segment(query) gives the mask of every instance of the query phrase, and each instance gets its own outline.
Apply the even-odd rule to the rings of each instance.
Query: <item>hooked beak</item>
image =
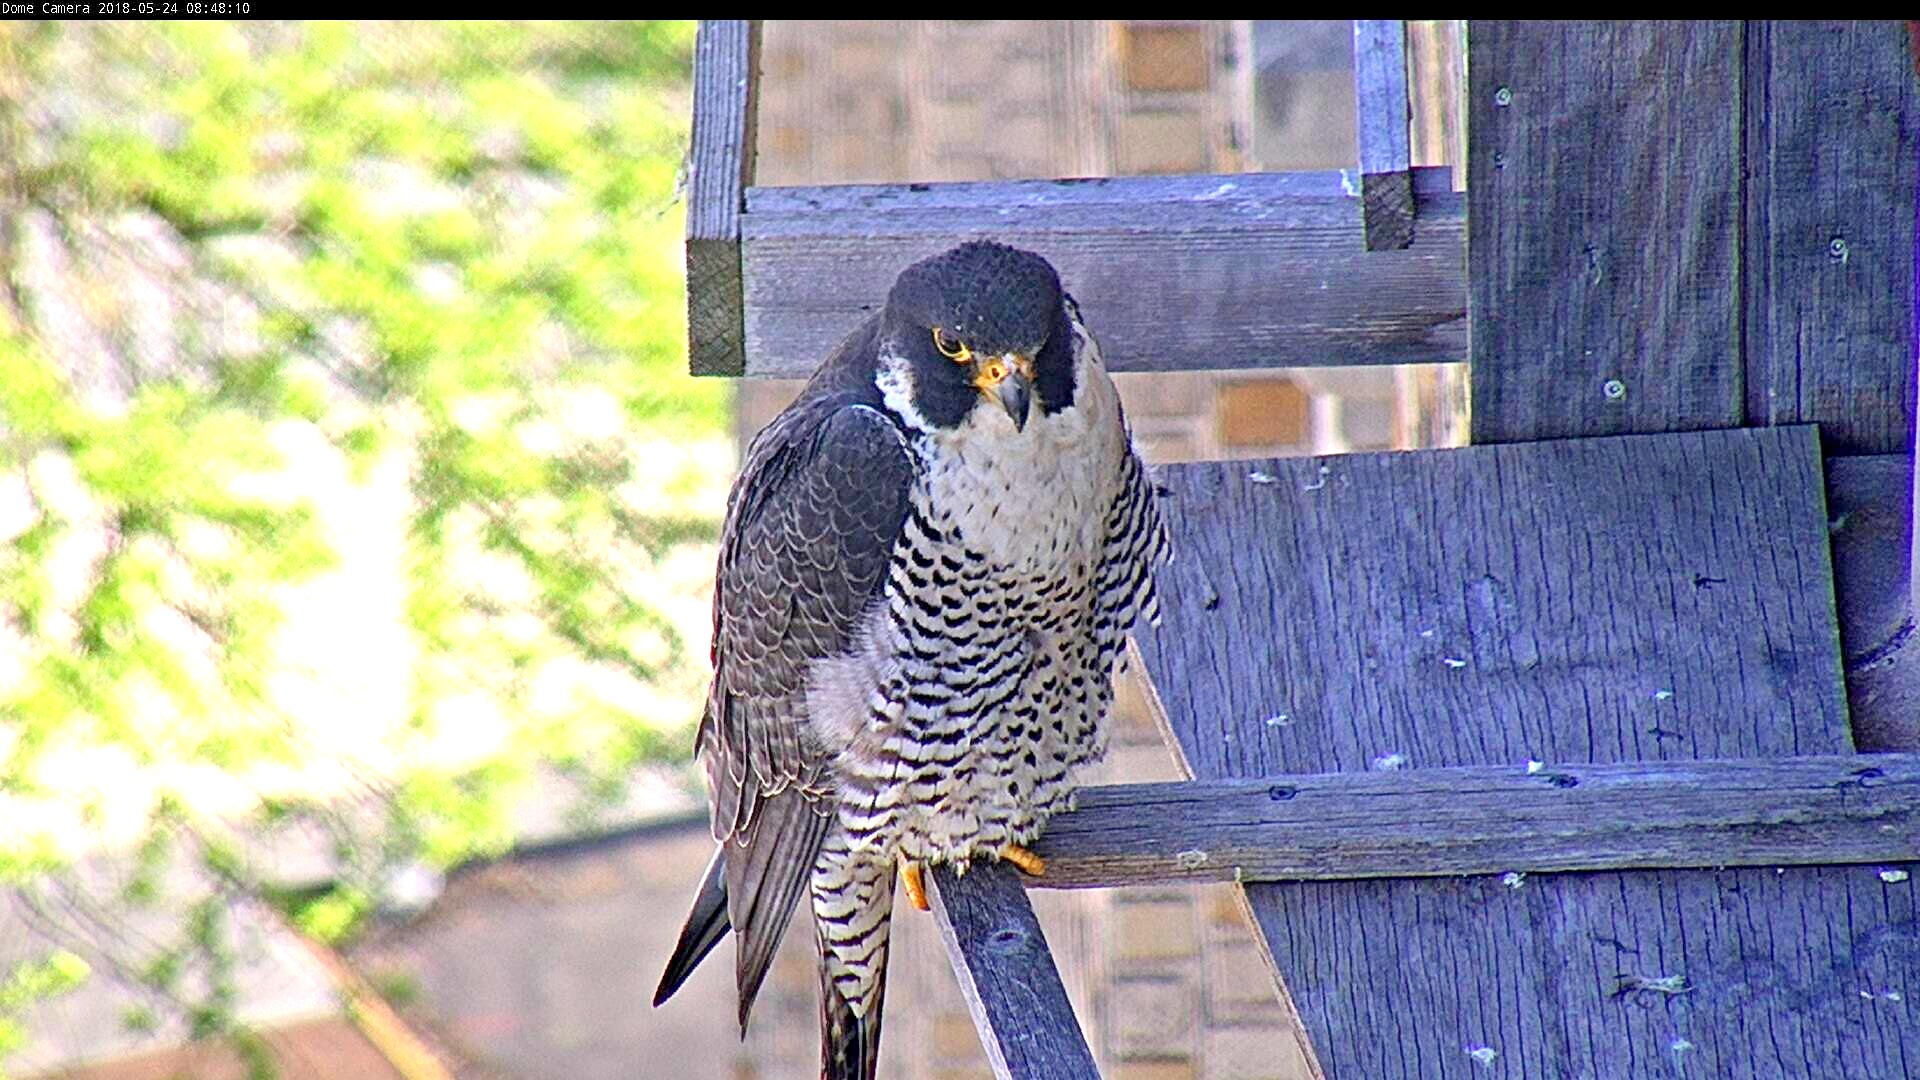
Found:
[[[1023,431],[1030,413],[1032,393],[1032,360],[1016,352],[984,359],[976,370],[975,384],[982,392],[994,395],[1012,421],[1017,431]]]
[[[1015,370],[1000,382],[996,390],[997,398],[1012,420],[1017,431],[1023,431],[1029,414],[1031,398],[1031,384],[1026,375]]]

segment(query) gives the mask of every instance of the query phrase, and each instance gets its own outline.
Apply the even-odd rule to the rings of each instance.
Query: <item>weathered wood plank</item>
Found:
[[[1398,249],[1407,246],[1413,238],[1414,198],[1412,187],[1406,26],[1401,20],[1353,20],[1357,132],[1363,201],[1364,242],[1369,251]]]
[[[1738,244],[1742,223],[1740,109],[1743,34],[1738,23],[1474,22],[1469,37],[1469,254],[1472,334],[1472,439],[1474,443],[1737,426],[1743,418]]]
[[[1815,867],[1789,870],[1641,871],[1528,878],[1511,888],[1496,877],[1262,886],[1291,896],[1288,919],[1261,920],[1330,1077],[1562,1080],[1621,1077],[1832,1078],[1911,1076],[1916,1051],[1907,999],[1920,953],[1920,905],[1911,879],[1890,884],[1864,868]]]
[[[1755,22],[1748,24],[1746,110],[1749,177],[1747,240],[1747,423],[1818,423],[1829,454],[1911,454],[1914,441],[1914,309],[1916,181],[1920,176],[1920,86],[1904,26],[1892,20],[1872,22]]]
[[[1465,358],[1464,205],[1444,169],[1415,170],[1420,237],[1404,251],[1364,251],[1360,199],[1339,173],[1104,178],[1091,180],[749,189],[744,220],[747,374],[773,376],[806,375],[883,300],[894,278],[908,263],[967,239],[990,237],[1032,249],[1054,261],[1116,371],[1452,361]]]
[[[1920,642],[1914,633],[1912,481],[1916,176],[1920,176],[1920,102],[1908,36],[1894,23],[1753,22],[1748,25],[1746,116],[1750,167],[1747,206],[1747,410],[1749,423],[1818,422],[1829,451],[1870,456],[1831,459],[1828,470],[1838,596],[1855,738],[1865,749],[1920,748]]]
[[[693,374],[739,375],[744,370],[743,289],[741,268],[740,225],[745,186],[752,181],[755,151],[755,106],[759,36],[758,23],[741,20],[702,20],[697,31],[694,60],[693,120],[689,151],[686,239],[690,366]]]
[[[1054,818],[1035,850],[1049,860],[1045,877],[1023,880],[1029,887],[1074,888],[1222,881],[1309,881],[1620,869],[1886,864],[1920,861],[1920,755],[1846,755],[1795,758],[1460,767],[1092,787],[1076,791],[1074,810]]]
[[[1816,433],[1803,426],[1476,447],[1463,450],[1175,466],[1162,474],[1178,558],[1161,574],[1164,620],[1137,640],[1190,770],[1201,779],[1520,762],[1609,762],[1849,752]],[[1248,885],[1248,899],[1329,1077],[1614,1077],[1673,1071],[1704,1076],[1895,1076],[1920,1059],[1920,1039],[1884,992],[1905,987],[1920,953],[1916,886],[1851,867],[1554,874],[1507,887],[1497,876]],[[1494,1051],[1491,1068],[1470,1051]]]
[[[995,1073],[1002,1080],[1022,1080],[1035,1077],[1099,1080],[1096,1065],[1078,1024],[1039,923],[1021,885],[1019,875],[1008,865],[992,861],[978,864],[962,879],[945,866],[933,868],[929,897],[956,974]]]
[[[1851,752],[1843,697],[1816,432],[1807,426],[1468,447],[1464,449],[1167,466],[1162,477],[1178,556],[1162,574],[1169,616],[1136,638],[1196,777],[1540,761],[1642,761]]]

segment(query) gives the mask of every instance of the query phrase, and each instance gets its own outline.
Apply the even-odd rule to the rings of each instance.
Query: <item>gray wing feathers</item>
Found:
[[[1122,461],[1123,483],[1104,521],[1105,545],[1097,580],[1100,618],[1096,626],[1096,644],[1104,664],[1113,662],[1124,647],[1126,637],[1139,618],[1158,619],[1153,569],[1171,555],[1170,541],[1155,497],[1153,483],[1139,457],[1130,451]]]
[[[792,788],[763,800],[750,841],[727,860],[728,898],[745,898],[731,913],[731,921],[738,930],[736,969],[739,1003],[738,1018],[743,1031],[751,1008],[814,865],[827,830],[833,820],[818,803]]]
[[[830,394],[794,405],[755,440],[728,511],[715,598],[714,679],[699,738],[711,789],[714,838],[727,846],[728,907],[737,935],[743,1017],[810,873],[831,820],[829,752],[813,735],[805,706],[809,672],[816,663],[845,654],[855,642],[862,616],[877,600],[908,505],[914,468],[900,432],[884,414],[848,394]]]

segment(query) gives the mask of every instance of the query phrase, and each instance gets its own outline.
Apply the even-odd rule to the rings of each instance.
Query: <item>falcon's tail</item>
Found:
[[[823,877],[841,876],[840,888],[815,896],[816,925],[821,951],[822,1080],[874,1080],[877,1066],[887,968],[895,868],[890,861],[883,866],[862,863],[831,868]]]
[[[727,901],[725,846],[721,845],[716,850],[698,890],[691,910],[653,998],[653,1004],[656,1008],[674,994],[692,972],[725,935],[730,926]]]
[[[847,998],[836,989],[825,965],[822,969],[822,1055],[824,1080],[874,1080],[876,1074],[885,986],[886,945],[881,945],[876,956],[877,973],[867,996],[864,1015],[855,1014]]]

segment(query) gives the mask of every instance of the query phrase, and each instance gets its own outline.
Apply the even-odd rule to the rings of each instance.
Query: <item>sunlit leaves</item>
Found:
[[[90,967],[81,957],[70,951],[58,949],[37,960],[21,965],[0,979],[0,1056],[9,1053],[24,1044],[26,1032],[21,1018],[25,1010],[34,1003],[71,991],[85,981],[90,973]]]
[[[0,117],[10,150],[0,167],[0,375],[0,799],[56,801],[94,759],[169,777],[150,792],[96,793],[81,801],[87,824],[132,805],[148,819],[125,853],[129,874],[102,904],[179,906],[183,938],[122,966],[172,1002],[197,1034],[236,1039],[227,904],[263,887],[187,776],[242,790],[266,769],[301,765],[309,744],[275,693],[287,597],[339,563],[340,525],[328,521],[285,448],[323,446],[363,485],[390,475],[408,487],[396,601],[365,619],[404,619],[408,678],[401,718],[365,746],[368,761],[339,767],[379,811],[333,822],[341,881],[295,909],[302,927],[333,941],[378,907],[386,874],[416,861],[443,867],[512,843],[514,800],[542,769],[574,778],[592,799],[612,802],[635,765],[682,752],[691,707],[648,694],[688,659],[679,632],[648,597],[649,575],[682,544],[712,542],[715,517],[636,499],[679,481],[646,460],[646,441],[722,431],[725,388],[687,379],[676,179],[685,138],[690,24],[181,24],[0,27]],[[0,831],[0,886],[48,875],[61,853],[43,831]],[[72,966],[23,968],[0,994],[0,1041],[11,1001],[58,990]],[[262,828],[324,813],[283,792],[261,801]],[[167,873],[182,850],[197,853],[191,896]]]

